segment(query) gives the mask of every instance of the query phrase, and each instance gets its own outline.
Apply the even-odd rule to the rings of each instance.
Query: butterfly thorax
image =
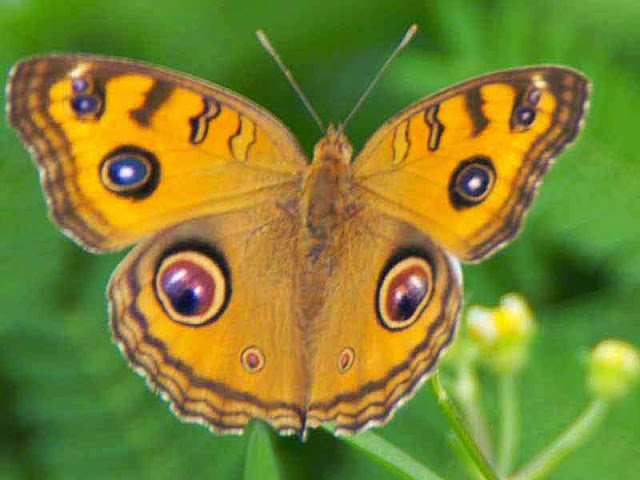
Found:
[[[337,161],[346,165],[350,164],[353,151],[350,143],[344,132],[341,124],[336,128],[330,123],[326,135],[319,140],[314,147],[313,164],[317,164],[323,161]]]

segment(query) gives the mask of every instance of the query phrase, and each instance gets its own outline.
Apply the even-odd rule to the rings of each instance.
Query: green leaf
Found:
[[[387,468],[400,474],[406,478],[420,480],[443,480],[425,466],[417,461],[405,452],[398,448],[382,437],[370,431],[350,436],[339,436],[342,441],[355,447],[361,450],[370,457],[383,465]],[[325,427],[327,430],[332,431],[331,427]]]
[[[274,450],[271,437],[273,434],[263,422],[259,421],[254,421],[249,436],[247,444],[244,468],[244,480],[281,480],[277,459]]]

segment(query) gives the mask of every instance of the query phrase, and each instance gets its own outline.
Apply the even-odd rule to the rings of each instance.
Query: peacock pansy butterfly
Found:
[[[516,236],[549,163],[577,136],[587,108],[590,84],[580,72],[561,66],[537,66],[503,71],[475,78],[418,101],[383,124],[355,158],[342,126],[330,127],[317,143],[310,163],[290,131],[263,108],[228,90],[182,74],[136,62],[89,55],[44,55],[23,60],[12,69],[7,89],[8,117],[36,161],[51,217],[76,243],[93,252],[116,251],[137,243],[111,276],[107,291],[112,336],[131,365],[167,400],[181,419],[203,423],[216,432],[241,432],[254,416],[267,420],[280,434],[306,434],[309,428],[331,421],[337,433],[350,433],[384,423],[433,370],[454,335],[462,298],[460,263],[481,261]]]

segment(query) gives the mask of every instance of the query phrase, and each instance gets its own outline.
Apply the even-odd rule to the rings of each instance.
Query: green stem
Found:
[[[485,479],[490,480],[500,480],[472,437],[467,428],[464,424],[453,402],[452,402],[440,381],[438,372],[432,378],[431,383],[436,394],[439,405],[451,424],[454,431],[458,437],[467,453]]]
[[[479,393],[480,385],[476,375],[472,368],[468,366],[464,366],[458,370],[455,386],[453,391],[455,396],[459,403],[465,418],[468,423],[473,437],[477,443],[480,450],[491,464],[493,464],[493,453],[484,412],[483,412]]]
[[[550,472],[570,454],[583,444],[600,424],[608,411],[609,403],[603,400],[596,399],[592,401],[588,407],[568,429],[550,445],[526,466],[512,477],[511,480],[535,480],[545,477]]]
[[[513,374],[509,373],[499,375],[499,396],[501,417],[498,462],[498,471],[501,477],[506,477],[512,468],[514,457],[518,442],[518,430],[519,424],[517,408],[517,395],[515,381]]]
[[[451,431],[448,437],[448,443],[458,457],[464,464],[468,471],[470,476],[477,480],[485,480],[483,475],[479,470],[477,466],[471,458],[462,443],[456,435]]]
[[[434,473],[425,466],[403,451],[377,434],[370,432],[366,432],[347,436],[339,436],[340,440],[353,446],[359,449],[389,469],[397,472],[409,479],[432,480],[444,480]],[[328,431],[333,433],[333,427],[324,424],[323,428]]]

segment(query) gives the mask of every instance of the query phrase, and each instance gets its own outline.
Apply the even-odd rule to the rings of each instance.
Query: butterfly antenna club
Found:
[[[323,122],[314,108],[295,80],[293,76],[282,60],[278,53],[272,45],[263,30],[257,30],[256,35],[263,48],[270,54],[281,70],[315,121],[322,132],[324,134],[326,130]]]

